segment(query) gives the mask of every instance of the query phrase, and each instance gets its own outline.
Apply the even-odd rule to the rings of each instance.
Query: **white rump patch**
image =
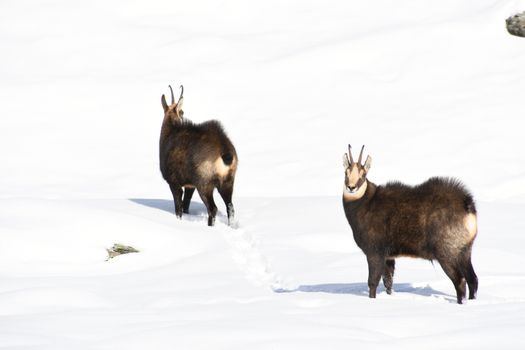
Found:
[[[213,163],[209,161],[205,161],[199,165],[198,168],[198,169],[200,176],[204,177],[208,177],[212,176],[214,168],[214,164],[211,164]]]
[[[477,216],[471,213],[467,215],[466,215],[464,219],[464,225],[467,230],[469,234],[469,237],[471,240],[474,239],[477,233]]]
[[[221,157],[220,157],[213,161],[206,161],[201,164],[198,169],[200,175],[206,177],[210,177],[216,174],[220,177],[224,177],[227,176],[230,170],[230,166],[225,165]]]
[[[219,157],[215,162],[215,170],[217,174],[221,177],[224,177],[228,175],[230,168],[230,166],[225,165],[223,160],[222,157]]]

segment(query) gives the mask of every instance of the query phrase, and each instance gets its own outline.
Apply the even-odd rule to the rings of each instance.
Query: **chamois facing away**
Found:
[[[438,261],[447,275],[452,281],[456,290],[458,304],[462,303],[466,293],[466,282],[469,290],[469,299],[475,299],[478,286],[478,280],[471,262],[471,253],[474,240],[477,234],[477,221],[475,204],[472,196],[458,180],[451,178],[434,177],[417,186],[408,186],[398,182],[390,182],[383,186],[378,186],[368,180],[367,175],[371,165],[371,156],[367,157],[363,166],[361,163],[364,146],[361,150],[357,163],[353,161],[350,144],[343,158],[345,177],[342,200],[345,213],[352,230],[355,241],[367,258],[369,272],[368,276],[369,298],[375,298],[377,287],[382,275],[387,294],[391,294],[396,257],[406,256]]]
[[[213,196],[214,189],[217,188],[226,205],[229,225],[233,224],[234,216],[234,207],[232,203],[232,196],[238,160],[235,148],[218,121],[212,120],[197,124],[185,119],[182,108],[183,100],[183,86],[181,86],[181,94],[176,104],[172,89],[170,85],[171,95],[171,105],[166,104],[166,99],[163,94],[161,100],[164,111],[164,118],[161,129],[159,146],[160,168],[163,177],[169,185],[174,199],[176,216],[181,218],[183,212],[188,213],[192,195],[197,190],[208,212],[208,225],[213,227],[217,211]]]

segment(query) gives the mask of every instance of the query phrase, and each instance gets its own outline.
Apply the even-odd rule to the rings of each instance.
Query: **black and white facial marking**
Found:
[[[359,157],[358,162],[354,162],[351,152],[351,147],[349,144],[349,152],[343,156],[343,164],[345,171],[345,179],[343,192],[344,196],[347,200],[355,200],[361,198],[366,191],[367,185],[366,177],[371,165],[371,157],[368,156],[363,166],[361,162],[364,146],[362,148]]]

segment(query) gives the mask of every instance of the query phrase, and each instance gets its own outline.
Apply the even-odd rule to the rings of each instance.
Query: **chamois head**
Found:
[[[372,158],[368,155],[364,165],[361,164],[364,147],[364,144],[361,150],[357,164],[353,159],[351,151],[351,145],[348,145],[348,154],[345,153],[343,157],[343,164],[345,171],[345,183],[344,190],[346,194],[352,195],[356,195],[358,199],[364,194],[364,190],[366,190],[366,177],[371,165]]]
[[[164,93],[162,96],[161,100],[165,115],[174,124],[182,122],[184,113],[182,109],[183,101],[183,87],[181,84],[181,93],[179,99],[177,103],[175,103],[174,94],[171,85],[169,86],[171,93],[171,103],[168,107]]]

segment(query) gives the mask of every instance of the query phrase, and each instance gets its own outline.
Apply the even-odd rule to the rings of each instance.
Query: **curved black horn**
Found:
[[[171,93],[171,104],[174,104],[175,103],[174,99],[174,95],[173,90],[170,84],[169,86]]]
[[[182,84],[181,86],[180,84],[181,93],[179,98],[179,102],[180,100],[183,96],[184,89]]]
[[[363,145],[361,149],[360,154],[358,160],[358,164],[361,165],[362,158],[363,152],[365,146]]]
[[[349,162],[351,166],[354,163],[351,150],[351,146],[352,145],[348,144],[348,152]]]

